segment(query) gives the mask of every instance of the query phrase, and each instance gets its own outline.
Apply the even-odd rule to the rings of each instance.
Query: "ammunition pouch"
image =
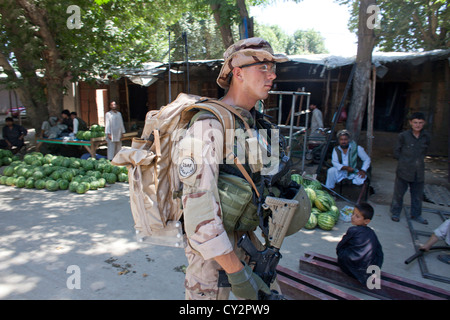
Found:
[[[257,207],[253,202],[253,195],[252,188],[246,180],[233,175],[220,173],[218,181],[218,189],[222,212],[222,218],[225,230],[228,232],[237,231],[253,231],[259,226],[259,218],[257,212]]]

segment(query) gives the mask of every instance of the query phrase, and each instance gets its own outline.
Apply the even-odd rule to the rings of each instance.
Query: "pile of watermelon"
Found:
[[[327,231],[331,230],[338,221],[339,220],[340,212],[332,196],[327,191],[323,189],[319,181],[305,178],[297,175],[295,181],[303,186],[311,202],[311,207],[312,209],[310,217],[304,228],[307,229],[313,229],[317,227]]]
[[[105,159],[96,160],[96,158],[82,159],[71,157],[56,156],[51,154],[44,155],[39,152],[33,152],[24,156],[23,161],[15,160],[5,167],[0,178],[0,185],[14,186],[18,188],[37,189],[45,189],[49,191],[67,190],[81,194],[85,193],[89,190],[95,190],[119,182],[128,183],[128,169],[124,166],[116,166],[111,164],[109,160]]]
[[[89,140],[92,138],[100,137],[104,137],[105,135],[105,127],[96,124],[92,124],[88,131],[78,131],[76,135],[76,138],[79,140]]]
[[[14,161],[18,160],[20,158],[16,155],[12,155],[14,154],[9,150],[0,149],[0,166],[4,166],[9,165]]]

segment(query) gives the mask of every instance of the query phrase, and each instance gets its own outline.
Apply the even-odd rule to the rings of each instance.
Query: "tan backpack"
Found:
[[[178,164],[172,159],[177,153],[178,144],[184,136],[185,131],[180,129],[186,129],[192,117],[200,110],[206,110],[210,112],[221,122],[225,132],[229,135],[234,133],[235,116],[242,117],[233,108],[217,100],[209,99],[204,99],[198,96],[181,93],[174,101],[158,110],[149,111],[146,116],[145,124],[141,138],[133,138],[131,148],[122,148],[112,161],[113,165],[128,166],[130,203],[138,241],[170,246],[181,247],[185,245],[182,233],[182,227],[179,221],[182,215],[181,197],[175,196],[183,189],[178,173]],[[248,174],[233,153],[234,145],[234,136],[227,136],[224,145],[224,156],[228,159],[232,159],[259,197],[258,190]],[[243,121],[244,125],[249,126]]]

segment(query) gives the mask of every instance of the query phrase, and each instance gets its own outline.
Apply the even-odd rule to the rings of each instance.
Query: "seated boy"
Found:
[[[383,261],[383,254],[382,247],[375,233],[368,225],[373,217],[374,211],[373,207],[367,203],[361,203],[356,205],[352,215],[351,221],[354,226],[350,227],[337,246],[336,251],[338,259],[338,264],[343,271],[350,276],[357,279],[361,284],[366,285],[367,280],[371,273],[367,273],[368,266],[375,265],[381,268]]]

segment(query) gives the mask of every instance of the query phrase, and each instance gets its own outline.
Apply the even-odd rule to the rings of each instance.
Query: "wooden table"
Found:
[[[79,146],[83,146],[90,153],[91,157],[96,158],[96,151],[100,145],[106,144],[107,142],[105,137],[98,137],[88,140],[80,140],[76,139],[72,140],[66,140],[62,138],[52,139],[43,138],[39,138],[36,140],[37,144],[36,147],[36,151],[40,151],[39,150],[43,143],[57,144],[70,145]],[[122,141],[126,140],[130,140],[138,135],[138,132],[131,132],[127,133],[124,133],[121,139]]]

